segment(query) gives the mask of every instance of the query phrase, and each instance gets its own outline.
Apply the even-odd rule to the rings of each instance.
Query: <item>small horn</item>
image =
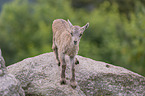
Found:
[[[71,22],[70,22],[68,18],[68,23],[71,29],[72,25],[73,26]]]

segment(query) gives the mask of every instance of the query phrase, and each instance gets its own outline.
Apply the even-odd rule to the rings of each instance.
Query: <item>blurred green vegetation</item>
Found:
[[[129,18],[124,14],[120,14],[120,7],[118,2],[111,3],[105,0],[99,4],[100,8],[94,8],[90,11],[88,11],[84,8],[74,8],[71,6],[73,2],[69,0],[37,0],[34,2],[30,2],[26,0],[13,0],[13,2],[10,2],[3,5],[2,11],[0,14],[0,48],[2,49],[4,58],[5,58],[7,66],[29,57],[35,56],[44,53],[53,51],[51,50],[52,43],[52,31],[51,26],[54,19],[61,18],[67,20],[69,18],[73,25],[78,25],[82,26],[89,22],[90,24],[89,28],[85,31],[80,44],[80,49],[79,54],[86,57],[120,66],[124,67],[145,76],[145,17],[145,6],[141,4],[138,0],[133,0],[135,3],[134,11],[129,11]],[[85,3],[88,0],[84,0]],[[109,11],[105,10],[109,8]]]

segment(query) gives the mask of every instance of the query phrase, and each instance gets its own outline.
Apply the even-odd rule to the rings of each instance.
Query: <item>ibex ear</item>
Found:
[[[70,22],[68,18],[68,23],[70,27],[71,29],[73,26],[71,22]]]
[[[89,27],[89,23],[88,23],[82,27],[83,32],[84,31]]]

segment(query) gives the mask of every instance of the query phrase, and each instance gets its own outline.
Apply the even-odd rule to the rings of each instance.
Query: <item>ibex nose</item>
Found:
[[[78,44],[77,43],[77,41],[74,41],[74,45]]]

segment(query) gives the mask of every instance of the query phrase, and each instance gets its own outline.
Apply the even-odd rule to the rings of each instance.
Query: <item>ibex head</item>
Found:
[[[75,45],[79,45],[79,43],[84,31],[89,27],[89,23],[88,23],[82,27],[78,26],[73,26],[71,22],[68,20],[68,23],[71,30],[70,35],[71,33],[72,40],[74,44]]]

